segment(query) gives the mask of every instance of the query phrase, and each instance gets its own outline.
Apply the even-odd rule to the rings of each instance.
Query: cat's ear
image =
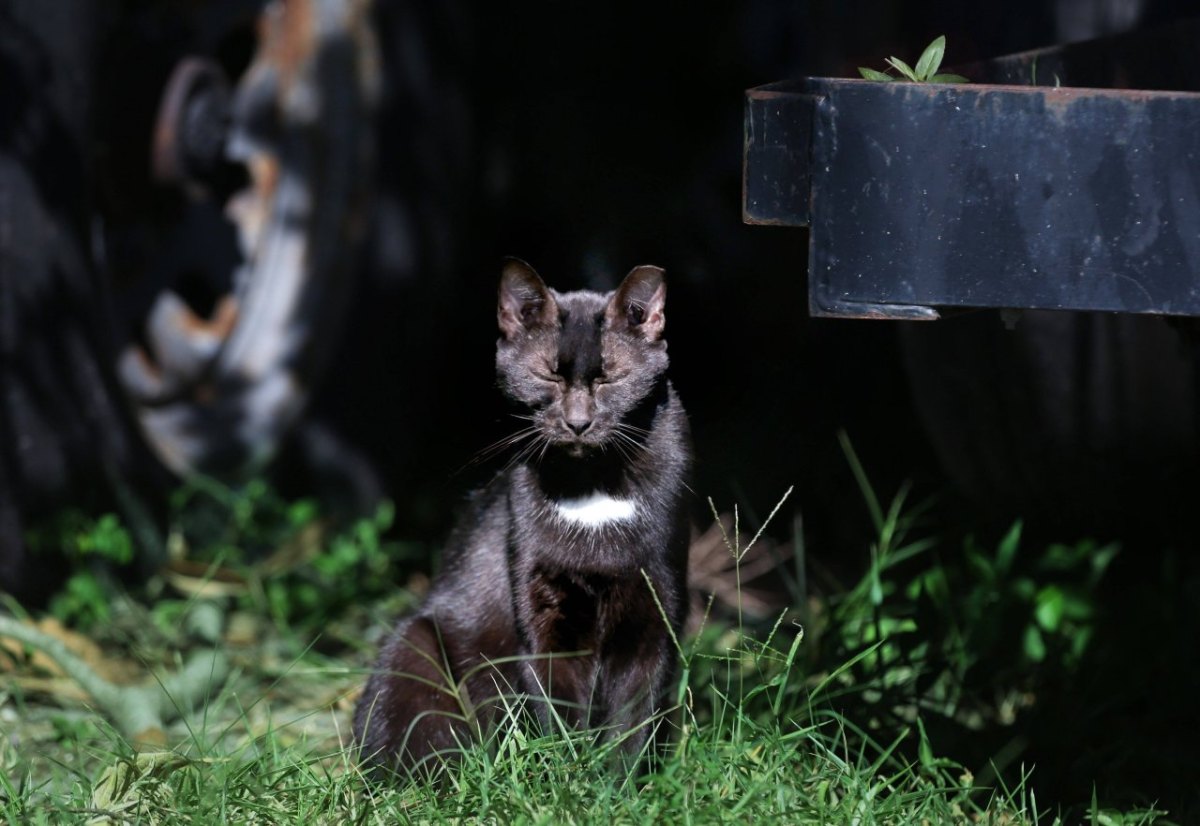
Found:
[[[627,329],[640,335],[649,341],[657,341],[662,335],[665,324],[664,312],[666,288],[663,268],[644,265],[636,267],[628,273],[612,297],[606,310],[606,316],[610,327],[617,329]]]
[[[555,321],[558,310],[552,295],[538,274],[526,262],[510,257],[504,264],[498,292],[498,305],[497,316],[500,329],[506,338],[511,340],[538,326],[551,326]]]

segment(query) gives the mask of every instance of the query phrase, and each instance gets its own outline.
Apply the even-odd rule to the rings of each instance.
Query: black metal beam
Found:
[[[762,87],[747,92],[744,215],[749,224],[810,225],[810,304],[813,315],[900,318],[936,318],[941,308],[1039,308],[1200,316],[1200,93],[1031,86],[914,84],[811,78]],[[1037,62],[1018,56],[1004,64],[1010,72]]]

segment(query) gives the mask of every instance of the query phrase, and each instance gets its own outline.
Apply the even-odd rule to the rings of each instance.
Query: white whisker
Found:
[[[500,439],[476,453],[469,461],[460,468],[458,472],[461,472],[467,468],[477,465],[492,458],[498,454],[538,434],[539,428],[535,426],[528,426]]]
[[[620,430],[644,436],[651,434],[649,430],[624,422],[619,422],[614,426]]]
[[[634,438],[623,432],[619,429],[613,429],[614,444],[622,445],[622,452],[631,462],[636,458],[638,454],[643,454],[650,457],[654,457],[657,453],[645,443]]]
[[[548,442],[539,430],[536,434],[537,437],[521,448],[505,465],[503,470],[506,471],[519,464],[525,463],[540,446],[543,453]]]

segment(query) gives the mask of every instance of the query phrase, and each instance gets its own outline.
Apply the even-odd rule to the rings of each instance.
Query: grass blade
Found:
[[[877,533],[882,532],[884,525],[884,514],[878,498],[873,490],[848,436],[845,431],[838,431],[839,442],[866,504],[875,529]]]

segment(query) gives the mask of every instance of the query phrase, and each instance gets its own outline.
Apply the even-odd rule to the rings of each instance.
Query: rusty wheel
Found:
[[[198,472],[233,475],[255,471],[270,459],[302,412],[344,320],[354,275],[355,250],[364,233],[372,160],[370,116],[377,93],[379,70],[366,0],[274,0],[260,12],[251,62],[231,90],[216,63],[191,57],[179,63],[163,95],[154,132],[151,166],[158,184],[184,188],[189,201],[217,202],[236,230],[237,256],[212,302],[197,308],[168,281],[156,283],[141,315],[142,331],[121,352],[117,371],[149,444],[168,467],[180,475]],[[243,166],[243,185],[229,187],[221,172],[232,164]]]

